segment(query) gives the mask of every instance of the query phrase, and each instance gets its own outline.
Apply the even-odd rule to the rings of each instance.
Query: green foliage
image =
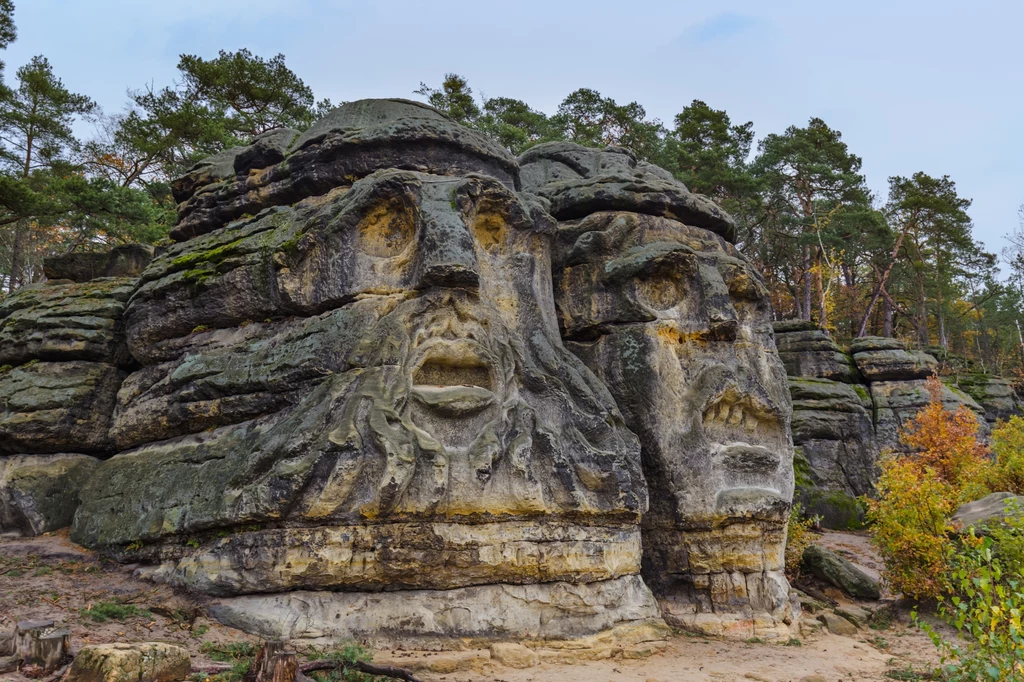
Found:
[[[785,551],[785,571],[787,576],[791,581],[799,578],[804,551],[811,544],[812,538],[809,531],[816,525],[817,517],[802,518],[802,509],[800,504],[796,502],[791,509],[787,532]]]
[[[209,678],[218,682],[238,682],[249,672],[256,654],[257,646],[250,642],[237,642],[225,643],[203,642],[200,649],[202,653],[215,661],[232,664],[230,669]]]
[[[940,597],[938,614],[965,637],[957,642],[946,641],[928,623],[918,622],[942,654],[944,679],[952,682],[990,680],[994,682],[1024,679],[1024,631],[1021,620],[1024,609],[1024,585],[1020,571],[1009,571],[997,555],[991,538],[978,538],[971,532],[952,556],[946,594]]]
[[[342,642],[330,648],[313,647],[306,653],[308,659],[315,660],[332,660],[340,664],[339,668],[329,671],[313,672],[312,676],[319,682],[372,682],[379,680],[383,682],[384,678],[365,674],[350,668],[345,668],[345,664],[360,662],[370,662],[374,654],[358,643],[354,642]]]
[[[122,621],[135,617],[151,618],[153,614],[132,604],[127,604],[114,600],[105,600],[92,605],[80,612],[82,616],[98,623],[103,623],[111,620]]]
[[[995,456],[995,465],[992,480],[989,485],[993,490],[1011,492],[1018,494],[1024,494],[1024,418],[1017,416],[1012,416],[1009,420],[998,424],[993,430],[991,436],[991,448]]]

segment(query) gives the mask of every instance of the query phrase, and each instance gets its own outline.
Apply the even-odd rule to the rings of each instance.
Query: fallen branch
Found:
[[[338,668],[355,670],[367,674],[392,678],[409,682],[422,682],[422,680],[407,670],[398,667],[377,665],[371,663],[329,660],[318,660],[300,666],[300,670],[304,675],[312,672],[334,670]]]
[[[232,669],[233,665],[224,663],[212,663],[199,665],[193,664],[191,669],[193,673],[204,673],[214,675],[225,672]]]
[[[54,674],[42,681],[43,682],[58,682],[64,675],[72,663],[69,662],[62,667],[56,670]]]

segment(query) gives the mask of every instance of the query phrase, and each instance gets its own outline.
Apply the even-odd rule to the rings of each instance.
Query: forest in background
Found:
[[[1002,254],[989,254],[973,235],[969,198],[960,195],[952,178],[924,173],[888,178],[888,196],[872,195],[861,172],[862,159],[847,147],[840,132],[818,118],[758,137],[753,122],[733,122],[727,113],[696,99],[667,123],[649,117],[639,102],[622,104],[587,87],[571,92],[552,113],[543,113],[520,99],[476,96],[464,77],[448,73],[436,87],[423,83],[414,93],[456,120],[492,138],[515,154],[544,141],[567,140],[590,146],[617,145],[669,170],[693,191],[711,196],[736,218],[739,248],[757,264],[770,288],[777,319],[804,318],[829,329],[840,344],[866,334],[896,336],[937,354],[966,357],[974,369],[1024,379],[1024,348],[1018,328],[1024,295],[1024,213]],[[0,89],[0,297],[41,278],[43,257],[72,251],[101,250],[128,242],[160,243],[176,219],[169,181],[202,158],[281,126],[305,129],[335,105],[315,98],[311,89],[286,66],[283,54],[266,59],[244,49],[212,56],[181,55],[175,83],[129,89],[123,111],[104,113],[87,94],[69,92],[44,56],[37,56],[11,74],[3,67]],[[0,48],[16,40],[13,0],[0,0]],[[87,126],[94,132],[83,140],[74,132]]]

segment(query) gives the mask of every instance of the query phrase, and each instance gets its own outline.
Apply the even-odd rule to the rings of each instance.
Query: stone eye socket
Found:
[[[506,220],[501,214],[491,211],[481,211],[472,216],[470,223],[474,238],[477,244],[484,249],[489,251],[500,247],[505,240],[508,228]]]
[[[357,227],[357,246],[360,251],[375,257],[393,257],[404,251],[414,238],[416,221],[412,208],[399,199],[391,199],[375,205],[367,211]]]
[[[685,284],[679,274],[668,272],[658,272],[637,280],[636,285],[637,296],[640,302],[656,310],[664,310],[675,307],[683,300],[686,294]]]

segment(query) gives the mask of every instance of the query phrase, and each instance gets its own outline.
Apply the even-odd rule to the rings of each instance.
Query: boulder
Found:
[[[818,615],[817,619],[821,622],[828,628],[829,632],[835,635],[852,637],[856,635],[858,631],[858,627],[845,618],[833,612],[826,611]]]
[[[82,646],[62,682],[180,682],[187,679],[191,673],[191,662],[187,649],[163,642],[144,642],[140,643],[118,643]]]
[[[539,663],[539,657],[537,653],[521,644],[515,643],[496,643],[491,645],[490,650],[491,658],[508,667],[521,669],[533,667]]]
[[[20,455],[0,457],[0,532],[17,531],[25,535],[32,536],[59,529],[70,525],[79,503],[79,493],[100,460],[89,456],[76,454],[56,454],[52,455]]]
[[[881,598],[881,594],[878,582],[844,558],[828,549],[812,543],[805,549],[803,557],[803,564],[810,573],[819,578],[838,588],[851,597],[872,600],[877,600]]]
[[[967,503],[959,507],[952,517],[952,521],[961,528],[965,530],[969,528],[983,529],[985,526],[1001,522],[1006,518],[1024,515],[1024,496],[1018,496],[1008,492],[997,492],[975,501]]]
[[[898,348],[881,348],[863,345],[855,345],[851,351],[857,368],[868,383],[887,381],[901,381],[927,378],[936,372],[939,362],[931,355],[921,351]],[[892,344],[876,344],[879,346]]]
[[[155,251],[153,246],[141,244],[128,244],[114,247],[108,251],[98,252],[77,252],[44,258],[43,271],[48,280],[70,280],[81,284],[99,278],[137,278],[152,258]]]

